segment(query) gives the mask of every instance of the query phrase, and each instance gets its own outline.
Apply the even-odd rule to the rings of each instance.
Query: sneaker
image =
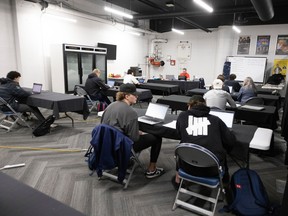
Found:
[[[146,171],[145,175],[147,179],[148,178],[151,179],[151,178],[155,178],[162,175],[164,173],[164,169],[162,168],[160,168],[156,167],[155,171],[149,172],[151,171]]]

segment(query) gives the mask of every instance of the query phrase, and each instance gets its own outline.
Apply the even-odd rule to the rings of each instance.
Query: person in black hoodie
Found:
[[[46,119],[44,117],[37,107],[27,105],[26,103],[27,97],[28,97],[32,94],[30,92],[26,91],[20,87],[19,82],[21,75],[19,72],[15,71],[11,71],[7,74],[6,78],[1,78],[0,81],[0,97],[1,97],[16,111],[21,113],[32,112],[37,118],[40,122],[42,122]],[[0,108],[3,111],[9,111],[9,107],[4,106]]]
[[[225,172],[224,176],[223,181],[229,181],[229,176],[228,169],[226,161],[226,153],[231,151],[236,141],[234,134],[229,130],[224,122],[219,118],[215,116],[209,114],[210,108],[206,106],[205,100],[199,95],[195,95],[190,98],[188,105],[188,110],[181,113],[180,114],[177,120],[176,129],[181,139],[180,143],[190,143],[197,144],[206,148],[216,155],[219,160],[221,165],[224,166]],[[207,124],[202,127],[206,127],[207,130],[201,134],[196,134],[188,130],[194,125],[189,125],[189,122],[194,122],[189,120],[189,118],[204,118],[204,120],[207,120]],[[204,171],[202,170],[193,169],[189,166],[185,167],[185,163],[184,166],[185,171],[193,175],[200,176],[214,176],[218,173],[212,173],[207,170]],[[172,182],[175,188],[179,187],[180,180],[177,171],[176,173],[176,177],[173,177]]]
[[[99,100],[100,102],[104,102],[109,105],[111,102],[107,96],[105,95],[105,91],[110,88],[108,85],[106,85],[100,77],[101,71],[98,69],[94,69],[92,73],[88,75],[88,77],[85,84],[85,89],[87,93],[88,93],[92,100]]]

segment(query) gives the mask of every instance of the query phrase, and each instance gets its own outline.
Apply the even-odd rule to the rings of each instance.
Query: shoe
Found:
[[[145,175],[147,179],[148,178],[151,179],[151,178],[155,178],[162,175],[164,173],[164,169],[162,168],[160,168],[156,167],[155,171],[149,172],[151,171],[146,171]]]

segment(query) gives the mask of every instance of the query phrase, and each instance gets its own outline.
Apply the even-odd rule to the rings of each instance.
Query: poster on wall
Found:
[[[278,35],[277,43],[276,48],[276,53],[274,54],[279,55],[288,55],[288,35]]]
[[[261,36],[257,36],[256,51],[256,55],[267,55],[269,51],[270,37],[270,35],[265,35]]]
[[[250,44],[250,36],[239,36],[238,45],[238,49],[237,54],[249,54]]]
[[[286,76],[288,63],[288,59],[275,59],[274,62],[273,68],[272,70],[272,74],[282,74],[285,78]]]

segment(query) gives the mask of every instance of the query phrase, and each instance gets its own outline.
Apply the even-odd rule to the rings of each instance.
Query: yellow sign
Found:
[[[288,64],[288,59],[275,59],[274,62],[273,71],[272,69],[272,74],[281,74],[286,77],[287,68]]]

